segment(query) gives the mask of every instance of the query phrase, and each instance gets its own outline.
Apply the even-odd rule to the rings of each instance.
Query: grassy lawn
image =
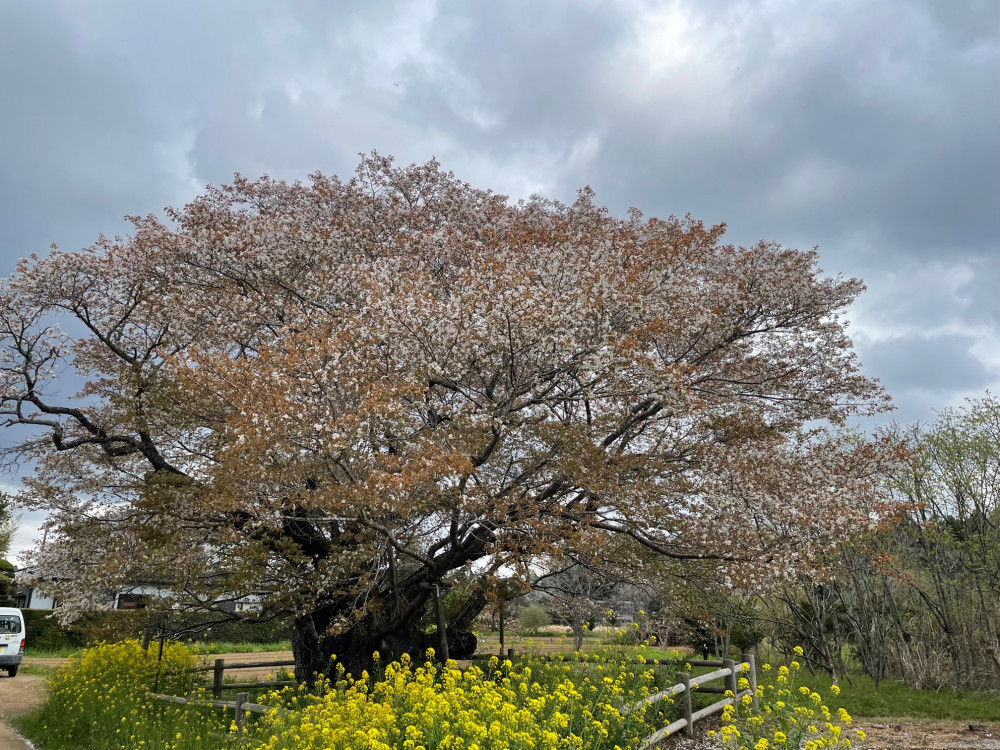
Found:
[[[1000,695],[989,692],[916,690],[898,681],[881,681],[877,691],[871,679],[863,676],[853,676],[853,686],[845,680],[840,681],[842,690],[839,702],[850,714],[860,717],[916,717],[929,720],[986,721],[1000,722]],[[812,676],[805,672],[797,680],[825,695],[829,694],[830,680],[824,675]]]
[[[291,641],[285,641],[266,643],[243,643],[217,642],[195,643],[191,645],[193,649],[202,654],[245,653],[252,653],[291,650]],[[65,647],[55,650],[42,650],[27,646],[23,655],[27,658],[67,658],[78,653],[83,649],[75,647]]]
[[[254,653],[276,651],[291,651],[291,641],[282,641],[266,643],[241,643],[219,642],[193,643],[191,648],[202,654],[245,653]]]
[[[1000,694],[986,691],[916,690],[897,680],[882,681],[876,691],[872,679],[862,675],[852,676],[853,685],[843,678],[840,683],[842,691],[838,698],[832,699],[830,690],[831,680],[824,674],[810,675],[806,670],[795,675],[795,685],[805,685],[818,692],[837,706],[845,708],[853,717],[912,718],[933,721],[949,721],[1000,722]],[[670,650],[646,649],[646,659],[658,659],[677,663],[675,650],[672,659]],[[720,699],[721,695],[703,694],[695,697],[695,706],[708,705]],[[714,671],[715,667],[694,667],[689,671],[696,682],[699,675]],[[723,686],[723,680],[712,681],[713,686]],[[759,673],[759,680],[765,680],[763,674]]]
[[[39,666],[26,664],[22,664],[19,669],[19,674],[28,675],[44,676],[47,677],[52,673],[53,668],[44,666]]]
[[[54,650],[45,650],[36,648],[29,645],[25,647],[24,658],[66,658],[74,654],[79,653],[80,648],[72,647],[65,647]]]

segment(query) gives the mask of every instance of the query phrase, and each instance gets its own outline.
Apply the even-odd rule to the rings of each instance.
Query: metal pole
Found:
[[[501,658],[503,656],[505,635],[504,631],[505,621],[505,602],[501,602],[499,610],[499,654]]]

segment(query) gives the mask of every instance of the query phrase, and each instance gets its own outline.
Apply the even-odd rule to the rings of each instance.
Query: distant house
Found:
[[[14,596],[15,602],[15,607],[22,609],[55,609],[58,605],[58,600],[48,596],[31,587],[18,589]]]
[[[144,608],[148,599],[158,591],[154,588],[148,587],[136,587],[114,592],[107,592],[105,602],[97,609],[129,609]],[[36,586],[25,586],[18,589],[14,596],[15,606],[20,609],[44,609],[49,610],[58,608],[60,603],[57,597],[48,594]],[[16,571],[18,577],[29,571],[26,567]]]
[[[154,583],[125,587],[119,590],[107,592],[105,602],[96,608],[104,610],[117,609],[123,610],[144,609],[151,601],[165,594],[165,589]],[[36,587],[19,588],[14,596],[16,607],[22,609],[56,609],[60,605],[58,598],[48,595]],[[260,608],[259,597],[251,595],[225,602],[218,608],[232,613],[254,611]],[[22,568],[18,573],[24,572]]]

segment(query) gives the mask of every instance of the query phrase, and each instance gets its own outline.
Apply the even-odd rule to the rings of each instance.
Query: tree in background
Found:
[[[0,494],[0,606],[13,606],[15,596],[17,589],[15,580],[16,568],[7,558],[10,553],[10,548],[18,526],[17,518],[14,514],[10,498],[4,494]]]
[[[552,618],[543,606],[539,604],[532,604],[522,608],[518,613],[517,620],[520,631],[535,634],[541,628],[552,624]]]
[[[622,581],[596,567],[577,561],[568,561],[568,564],[540,576],[534,583],[535,590],[546,595],[544,603],[549,611],[553,613],[559,622],[571,627],[574,640],[574,650],[581,650],[587,624],[604,615],[608,609],[616,591],[622,587]]]
[[[960,408],[944,409],[932,425],[892,429],[894,442],[907,442],[911,453],[888,481],[897,498],[896,514],[876,528],[824,555],[816,573],[785,582],[760,599],[756,615],[773,643],[789,652],[794,645],[804,646],[806,663],[835,676],[849,674],[849,665],[842,657],[847,648],[858,666],[878,684],[884,678],[899,678],[918,688],[999,688],[1000,676],[1000,402],[991,393]]]
[[[687,219],[612,218],[585,189],[571,206],[538,198],[518,203],[461,182],[434,163],[401,169],[373,154],[348,182],[315,174],[309,184],[238,178],[160,219],[133,216],[134,235],[24,261],[0,289],[0,411],[6,424],[35,431],[12,452],[38,468],[20,502],[48,512],[49,544],[31,562],[70,616],[94,605],[100,592],[142,579],[170,592],[160,606],[228,613],[237,599],[255,603],[247,618],[292,617],[297,678],[328,670],[331,653],[356,674],[385,639],[413,628],[435,589],[453,570],[468,569],[479,581],[448,626],[460,633],[485,606],[496,574],[542,556],[589,555],[612,544],[639,581],[654,574],[660,560],[716,561],[722,578],[752,586],[802,570],[834,542],[871,527],[882,511],[881,476],[896,456],[889,441],[866,441],[826,428],[886,406],[879,387],[860,373],[841,316],[863,287],[858,280],[822,277],[815,254],[762,243],[746,249],[722,243],[723,229]]]

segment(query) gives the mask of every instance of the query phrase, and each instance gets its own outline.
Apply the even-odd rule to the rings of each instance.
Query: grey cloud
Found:
[[[998,373],[990,369],[970,351],[975,342],[974,337],[959,335],[939,335],[925,338],[916,337],[896,338],[879,342],[860,351],[866,373],[879,378],[890,394],[914,391],[938,392],[979,390],[984,389],[997,379]]]
[[[987,330],[1000,314],[1000,127],[1000,4],[988,0],[778,3],[702,0],[683,3],[381,1],[331,4],[317,0],[62,4],[17,0],[0,5],[0,62],[8,73],[0,129],[0,245],[8,271],[17,257],[56,242],[73,249],[121,228],[121,214],[146,212],[189,200],[205,182],[227,182],[235,171],[297,179],[314,171],[351,172],[358,153],[375,148],[409,162],[436,156],[463,178],[520,196],[537,188],[566,201],[587,183],[618,213],[633,204],[654,215],[689,212],[710,222],[728,221],[732,240],[746,245],[762,237],[801,247],[820,245],[823,269],[868,278],[871,291],[858,308],[860,320],[876,321],[893,340],[865,345],[861,359],[918,412],[965,389],[982,388],[997,376],[968,353],[971,339],[943,336],[941,330]],[[644,7],[670,14],[662,39],[645,40],[650,22],[635,15]],[[973,269],[970,278],[957,283],[948,269]],[[916,327],[937,337],[904,339]]]
[[[77,55],[68,26],[17,5],[5,5],[0,14],[0,48],[4,56],[6,113],[0,122],[0,137],[5,145],[0,152],[0,226],[4,227],[0,246],[8,259],[44,250],[54,241],[74,247],[84,237],[92,241],[100,231],[113,234],[122,226],[119,221],[124,213],[156,210],[173,191],[170,166],[162,163],[151,149],[170,135],[168,129],[146,110],[140,88],[127,74],[104,61]]]

